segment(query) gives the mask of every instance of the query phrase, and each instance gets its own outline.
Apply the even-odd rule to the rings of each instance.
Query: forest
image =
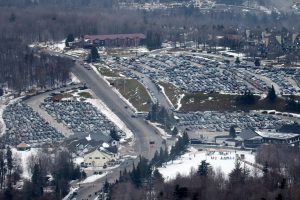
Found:
[[[136,33],[135,32],[147,33],[150,40],[166,41],[181,42],[184,40],[192,40],[204,43],[208,41],[208,34],[215,35],[219,33],[243,33],[245,29],[249,28],[262,31],[268,28],[281,30],[282,28],[300,30],[300,24],[293,22],[299,20],[299,16],[287,13],[279,15],[276,12],[269,15],[261,13],[240,13],[229,11],[221,11],[199,12],[197,8],[190,7],[162,10],[146,11],[121,9],[115,1],[101,1],[91,0],[87,1],[79,0],[38,0],[34,1],[28,0],[0,0],[0,40],[1,44],[0,51],[0,86],[5,87],[6,85],[17,92],[31,89],[33,86],[38,87],[50,87],[67,81],[71,63],[63,59],[51,57],[51,59],[45,55],[40,57],[29,49],[27,45],[37,42],[63,41],[70,33],[77,37],[88,34]],[[184,34],[186,38],[182,38]],[[149,47],[157,47],[153,45]],[[46,73],[47,77],[43,77]],[[150,41],[149,44],[154,44]]]

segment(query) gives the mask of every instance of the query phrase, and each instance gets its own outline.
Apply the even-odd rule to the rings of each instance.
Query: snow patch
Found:
[[[109,144],[105,143],[104,144],[103,142],[102,147],[107,148],[109,147]]]
[[[6,125],[3,119],[3,112],[6,107],[6,105],[1,105],[0,103],[0,136],[4,135],[5,134],[6,126]]]
[[[81,83],[79,79],[72,73],[71,74],[70,72],[71,82],[76,84]]]
[[[160,124],[158,123],[149,122],[149,124],[150,124],[156,128],[164,140],[165,139],[173,137],[172,136],[168,134],[165,130],[159,127]]]
[[[109,109],[105,103],[99,99],[87,99],[86,101],[90,103],[96,107],[111,121],[121,130],[126,134],[126,135],[125,139],[127,140],[132,138],[133,140],[133,134],[120,118],[113,112]]]
[[[105,177],[107,174],[107,172],[104,173],[100,175],[99,174],[90,176],[86,178],[86,179],[79,183],[85,184],[86,183],[92,183],[96,181],[101,178]]]
[[[177,108],[176,109],[177,111],[180,110],[181,106],[182,108],[181,100],[184,98],[185,94],[181,94],[177,100]]]
[[[38,150],[39,149],[35,149],[31,148],[31,150],[23,151],[19,151],[15,148],[12,148],[12,152],[14,156],[19,157],[21,160],[21,166],[23,170],[22,178],[23,177],[25,179],[31,179],[31,173],[29,167],[29,163],[28,161],[29,157],[34,156],[37,154]]]
[[[196,171],[203,160],[209,163],[211,167],[215,170],[220,169],[225,175],[225,177],[228,177],[229,173],[234,169],[237,158],[243,154],[245,156],[245,160],[251,163],[255,163],[255,155],[250,153],[249,151],[239,151],[229,150],[201,151],[191,148],[190,151],[172,162],[168,162],[165,166],[158,168],[159,171],[163,176],[166,181],[167,181],[177,178],[175,177],[179,174],[183,176],[188,176],[191,171]],[[253,172],[254,168],[247,165],[245,166]]]
[[[172,105],[173,108],[174,106],[166,94],[165,91],[164,87],[160,85],[158,85],[160,88],[162,92],[166,98],[170,105]]]

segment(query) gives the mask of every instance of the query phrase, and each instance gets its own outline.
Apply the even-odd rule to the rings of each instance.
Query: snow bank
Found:
[[[72,82],[76,84],[78,83],[82,83],[81,82],[73,73],[70,73],[71,81]]]
[[[31,179],[31,173],[29,167],[29,163],[28,161],[29,157],[36,155],[38,151],[38,149],[35,149],[31,148],[31,150],[25,151],[19,151],[15,148],[12,148],[12,152],[14,156],[19,157],[21,160],[21,166],[23,170],[22,178],[23,177],[25,179]]]
[[[166,94],[165,91],[164,87],[160,85],[158,85],[161,89],[162,92],[169,103],[171,105],[174,107],[174,106]]]
[[[107,172],[104,173],[100,175],[99,174],[90,176],[86,178],[86,179],[79,183],[85,184],[86,183],[92,183],[96,181],[101,178],[105,177],[107,174]]]
[[[184,98],[185,94],[181,94],[177,101],[177,108],[176,109],[177,111],[180,110],[181,106],[182,108],[181,100]]]
[[[158,131],[164,140],[165,139],[173,137],[172,136],[168,134],[165,130],[159,127],[160,124],[158,123],[153,123],[149,121],[148,123],[155,127]]]
[[[210,164],[214,170],[220,169],[225,175],[225,177],[228,177],[228,174],[234,169],[237,156],[244,154],[246,161],[253,163],[255,162],[255,155],[247,151],[222,150],[208,151],[198,151],[195,149],[191,149],[191,152],[186,153],[178,159],[168,163],[164,167],[158,168],[159,171],[163,176],[166,181],[168,181],[176,178],[177,174],[183,175],[187,177],[192,170],[197,170],[202,160],[206,160]],[[247,166],[252,172],[254,167]]]
[[[133,140],[133,134],[120,118],[113,112],[109,109],[105,103],[99,99],[87,99],[86,101],[90,103],[96,107],[111,121],[121,130],[126,134],[126,135],[125,139],[129,139],[132,138]]]

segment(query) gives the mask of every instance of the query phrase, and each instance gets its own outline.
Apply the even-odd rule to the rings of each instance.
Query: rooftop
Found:
[[[284,133],[268,132],[256,131],[256,133],[260,136],[264,138],[280,139],[290,139],[295,137],[300,136],[299,134],[289,133]]]

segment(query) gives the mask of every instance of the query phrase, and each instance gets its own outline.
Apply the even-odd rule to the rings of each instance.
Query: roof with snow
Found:
[[[292,139],[292,138],[300,136],[299,134],[291,133],[282,133],[270,132],[266,132],[256,131],[256,133],[260,136],[264,138],[280,139],[282,140],[291,139]]]

